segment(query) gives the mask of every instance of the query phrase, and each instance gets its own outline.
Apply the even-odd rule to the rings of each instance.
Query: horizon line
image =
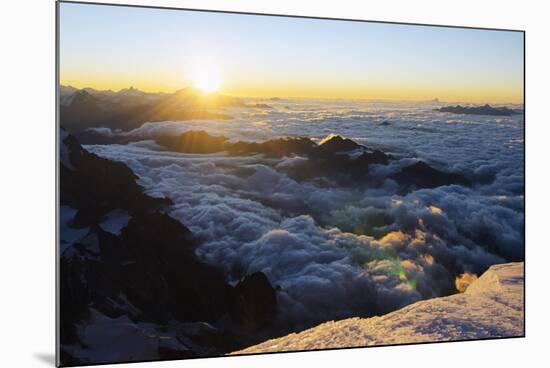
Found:
[[[272,95],[268,97],[262,96],[245,95],[237,94],[227,94],[220,91],[209,93],[202,92],[197,88],[190,85],[178,89],[174,89],[171,91],[162,90],[153,91],[135,87],[131,85],[123,88],[117,89],[110,88],[104,89],[95,88],[90,86],[82,87],[77,87],[71,84],[64,84],[60,82],[58,87],[73,88],[79,90],[83,90],[90,89],[99,92],[109,92],[118,93],[125,90],[134,89],[145,93],[154,94],[173,94],[183,90],[189,89],[196,90],[200,93],[205,94],[209,94],[240,98],[263,99],[267,100],[275,98],[286,99],[322,100],[343,100],[352,101],[356,100],[369,101],[383,101],[406,102],[428,102],[451,103],[457,103],[477,105],[493,104],[504,105],[524,105],[523,100],[520,102],[505,101],[507,102],[475,102],[464,100],[444,100],[437,97],[425,99],[396,99],[380,97],[322,97],[300,96],[286,96],[282,97],[277,95]]]

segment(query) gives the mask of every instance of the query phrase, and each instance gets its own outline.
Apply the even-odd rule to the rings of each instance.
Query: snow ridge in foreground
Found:
[[[465,293],[417,302],[401,309],[380,317],[364,318],[351,318],[338,321],[331,321],[307,330],[264,342],[231,354],[245,354],[284,351],[309,350],[380,345],[504,337],[524,336],[524,263],[520,262],[495,265],[491,267],[477,280],[469,286]]]

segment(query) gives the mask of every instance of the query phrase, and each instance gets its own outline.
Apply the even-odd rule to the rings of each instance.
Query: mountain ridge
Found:
[[[156,93],[144,92],[133,87],[126,88],[116,92],[110,90],[100,91],[89,88],[77,89],[70,86],[60,86],[60,125],[72,134],[91,128],[108,127],[113,130],[126,131],[136,128],[147,122],[154,122],[171,120],[210,119],[226,120],[233,118],[220,109],[227,107],[246,107],[245,103],[241,99],[219,94],[205,94],[195,88],[185,88],[172,93]]]

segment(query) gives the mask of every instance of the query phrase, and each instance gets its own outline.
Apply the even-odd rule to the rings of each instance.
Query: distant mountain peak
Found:
[[[81,89],[81,91],[85,91],[91,94],[93,94],[99,92],[99,91],[95,89],[90,87],[86,87],[86,88]]]
[[[91,93],[87,90],[86,89],[83,89],[75,91],[73,100],[78,97],[79,98],[86,98],[90,97],[91,98],[93,97]]]
[[[434,111],[445,112],[457,114],[482,115],[503,116],[509,116],[523,113],[523,111],[511,109],[507,107],[493,107],[487,104],[480,106],[463,106],[459,105],[453,106],[445,106],[438,109],[434,109]]]
[[[359,148],[362,148],[362,146],[349,139],[348,139],[336,134],[330,134],[322,139],[319,144],[322,148],[331,152],[345,152],[352,151]]]
[[[130,87],[119,90],[117,93],[123,95],[142,95],[146,93],[132,86],[130,86]]]

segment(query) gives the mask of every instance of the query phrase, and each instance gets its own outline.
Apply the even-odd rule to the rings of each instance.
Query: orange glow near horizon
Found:
[[[523,103],[523,90],[507,85],[479,87],[474,89],[467,86],[440,87],[421,85],[404,85],[398,86],[384,85],[372,83],[361,86],[356,84],[347,86],[343,85],[301,84],[297,81],[291,82],[274,82],[270,85],[264,83],[248,81],[240,84],[230,80],[224,82],[222,87],[222,75],[218,72],[211,74],[204,70],[199,70],[188,78],[156,79],[144,79],[140,80],[128,78],[93,78],[85,79],[77,77],[62,76],[61,84],[78,88],[93,88],[99,90],[110,90],[117,91],[131,86],[147,92],[165,92],[170,93],[188,87],[194,87],[206,93],[218,92],[222,94],[238,97],[267,98],[275,97],[288,98],[366,99],[424,101],[437,98],[441,101],[473,103],[506,103],[519,104]]]

